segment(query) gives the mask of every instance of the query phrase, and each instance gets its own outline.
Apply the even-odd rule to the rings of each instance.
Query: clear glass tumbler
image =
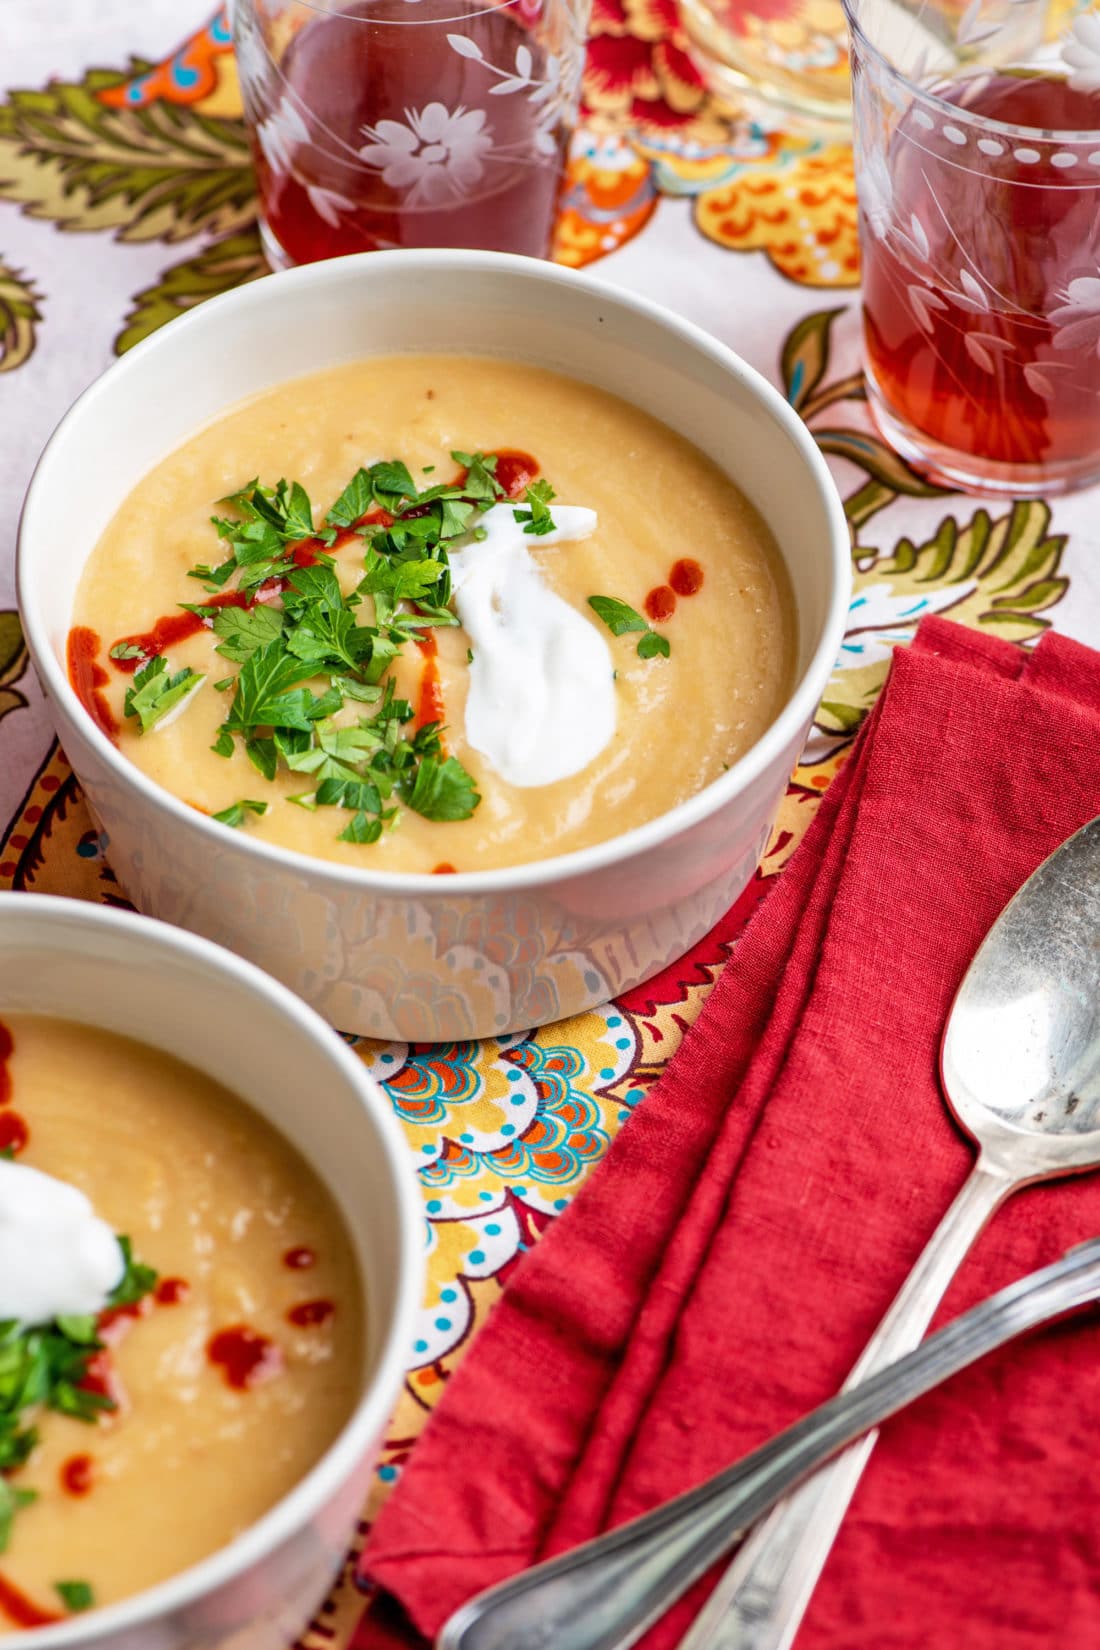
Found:
[[[846,26],[841,0],[680,0],[680,13],[691,43],[693,58],[710,89],[748,109],[798,129],[845,134],[850,126],[850,88]]]
[[[282,267],[352,252],[402,247],[473,247],[547,256],[565,157],[579,101],[590,0],[272,0],[236,0],[232,8],[234,40],[259,189],[263,240],[270,263]]]
[[[939,481],[980,491],[1057,493],[1100,479],[1100,13],[1082,12],[1058,39],[1044,39],[1042,7],[1030,1],[974,0],[963,10],[941,4],[906,9],[888,0],[844,0],[851,25],[856,158],[863,268],[864,354],[872,411],[887,440],[916,467]]]

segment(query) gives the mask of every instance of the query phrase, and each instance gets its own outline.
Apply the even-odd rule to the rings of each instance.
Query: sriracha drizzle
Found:
[[[63,1463],[59,1474],[61,1485],[67,1493],[75,1497],[83,1497],[91,1492],[94,1482],[94,1460],[89,1454],[76,1454]]]
[[[288,1310],[286,1319],[292,1324],[299,1327],[317,1327],[330,1320],[336,1311],[333,1303],[325,1299],[316,1299],[299,1303]]]
[[[208,1342],[207,1351],[210,1361],[222,1368],[227,1385],[237,1390],[248,1390],[279,1374],[283,1367],[282,1351],[272,1340],[245,1325],[237,1325],[218,1332]]]
[[[41,1608],[5,1577],[0,1576],[0,1613],[7,1616],[15,1626],[28,1629],[57,1623],[65,1619],[62,1614]]]

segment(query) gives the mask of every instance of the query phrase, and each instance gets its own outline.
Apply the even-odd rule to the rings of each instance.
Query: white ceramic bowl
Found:
[[[342,1214],[361,1269],[368,1329],[362,1394],[345,1428],[309,1474],[257,1523],[217,1554],[131,1599],[19,1637],[30,1650],[195,1650],[284,1650],[304,1628],[340,1568],[365,1499],[375,1451],[400,1388],[423,1287],[423,1215],[403,1140],[385,1097],[347,1046],[298,998],[255,968],[201,939],[131,914],[71,900],[24,894],[0,894],[0,1012],[40,1012],[122,1033],[183,1059],[238,1093],[295,1145],[331,1191]],[[149,1483],[149,1496],[177,1493],[171,1484]]]
[[[62,744],[110,841],[109,858],[119,881],[138,908],[220,941],[288,983],[339,1027],[377,1037],[436,1041],[509,1033],[580,1012],[652,976],[699,940],[729,906],[751,876],[840,644],[850,589],[849,539],[840,501],[812,437],[778,392],[715,339],[652,303],[548,263],[487,253],[421,251],[360,255],[301,268],[234,290],[166,327],[112,366],[69,411],[43,453],[26,499],[19,539],[19,600],[29,648],[51,701]],[[456,350],[508,358],[566,372],[619,395],[689,438],[734,480],[772,526],[791,576],[799,630],[796,685],[782,713],[755,746],[720,779],[663,817],[592,848],[520,868],[439,877],[358,870],[308,859],[219,826],[145,778],[93,725],[67,681],[64,659],[75,589],[88,554],[123,498],[150,468],[202,425],[244,397],[290,377],[373,353]]]

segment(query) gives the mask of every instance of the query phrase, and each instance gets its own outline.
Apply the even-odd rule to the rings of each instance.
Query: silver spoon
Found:
[[[712,1480],[651,1512],[475,1597],[449,1619],[437,1640],[437,1650],[578,1650],[582,1646],[627,1645],[658,1618],[734,1539],[782,1495],[854,1439],[975,1360],[1022,1333],[1100,1297],[1100,1238],[1095,1238],[973,1308],[904,1357],[826,1403]]]
[[[917,1346],[958,1267],[987,1221],[1007,1196],[1027,1184],[1100,1166],[1100,817],[1077,832],[1038,868],[1003,911],[974,957],[952,1006],[941,1049],[941,1073],[949,1107],[979,1148],[976,1164],[849,1377],[845,1392]],[[693,1547],[662,1538],[631,1559],[634,1569],[609,1593],[601,1542],[619,1555],[623,1538],[617,1530],[482,1597],[522,1597],[524,1625],[511,1613],[507,1632],[492,1631],[500,1610],[469,1605],[445,1624],[439,1650],[531,1650],[552,1640],[556,1650],[625,1650],[704,1569],[733,1545],[741,1529],[719,1497],[717,1531],[688,1505],[688,1515],[699,1519]],[[872,1432],[785,1500],[743,1547],[683,1643],[682,1650],[788,1650],[875,1440]],[[555,1578],[556,1567],[569,1576],[568,1607]]]

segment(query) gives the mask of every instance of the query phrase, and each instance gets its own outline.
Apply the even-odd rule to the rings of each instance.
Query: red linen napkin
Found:
[[[524,1263],[450,1385],[367,1543],[360,1576],[398,1600],[419,1632],[431,1637],[452,1610],[478,1590],[695,1484],[835,1392],[972,1165],[973,1150],[949,1120],[936,1080],[939,1036],[954,992],[977,945],[1008,898],[1047,853],[1100,809],[1100,655],[1049,634],[1032,654],[932,619],[895,658],[884,694],[798,852],[754,916],[683,1049],[570,1207]],[[1100,1420],[1100,1339],[1080,1322],[1004,1350],[887,1424],[807,1616],[795,1650],[1018,1650],[1100,1644],[1100,1504],[1095,1439]],[[1021,1192],[993,1219],[950,1292],[941,1321],[1100,1229],[1100,1174]],[[647,1635],[646,1646],[673,1646],[705,1593],[706,1583]],[[392,1641],[372,1609],[359,1633],[360,1650]]]

